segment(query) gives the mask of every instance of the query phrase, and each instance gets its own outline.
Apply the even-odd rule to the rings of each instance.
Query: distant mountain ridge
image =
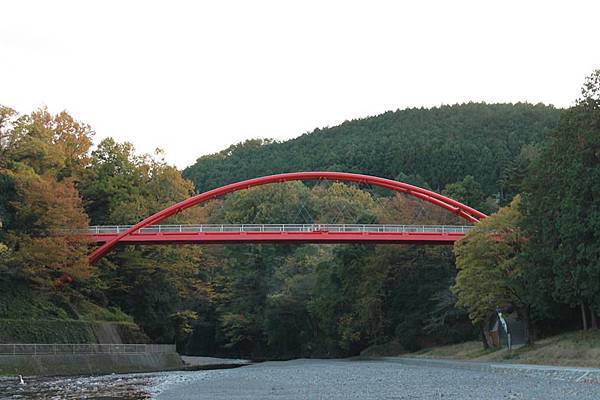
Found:
[[[184,170],[183,175],[194,182],[200,192],[240,180],[276,173],[299,171],[322,170],[364,173],[393,179],[402,178],[423,184],[439,191],[447,184],[461,180],[467,175],[473,175],[488,196],[499,192],[499,184],[503,171],[519,154],[523,146],[542,143],[556,127],[562,110],[542,104],[533,105],[528,103],[504,104],[468,103],[433,108],[415,108],[386,112],[381,115],[349,121],[333,127],[315,130],[290,140],[279,142],[262,139],[253,139],[232,146],[220,152],[200,157],[195,163]]]

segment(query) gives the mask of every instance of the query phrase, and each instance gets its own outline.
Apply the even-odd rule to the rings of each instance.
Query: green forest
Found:
[[[153,343],[174,343],[185,354],[271,359],[354,356],[373,346],[390,345],[400,352],[480,338],[485,318],[501,306],[524,322],[529,343],[553,333],[583,329],[597,329],[600,310],[600,69],[585,79],[581,95],[568,110],[546,105],[473,103],[399,110],[320,129],[286,141],[252,139],[199,159],[182,172],[164,161],[162,152],[138,154],[132,145],[108,138],[94,144],[94,128],[65,112],[54,114],[43,107],[26,115],[0,105],[0,301],[0,340],[37,340],[10,329],[18,321],[119,321],[137,325]],[[442,193],[490,215],[454,246],[273,244],[221,245],[121,246],[92,266],[86,258],[95,245],[74,231],[92,225],[130,225],[178,201],[225,184],[274,173],[317,170],[353,172],[399,180]],[[232,193],[176,215],[163,223],[356,223],[463,224],[456,216],[415,198],[359,184],[321,181],[278,183]]]

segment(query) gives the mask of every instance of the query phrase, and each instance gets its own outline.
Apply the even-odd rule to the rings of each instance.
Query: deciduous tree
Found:
[[[530,279],[533,272],[521,256],[525,240],[519,226],[521,216],[519,210],[520,197],[516,196],[509,206],[502,208],[496,213],[481,221],[461,240],[455,243],[454,249],[456,257],[457,272],[456,281],[453,289],[458,298],[458,304],[467,308],[471,319],[476,324],[480,324],[499,307],[512,305],[525,325],[529,343],[533,341],[532,316],[532,307],[535,301],[534,281]]]

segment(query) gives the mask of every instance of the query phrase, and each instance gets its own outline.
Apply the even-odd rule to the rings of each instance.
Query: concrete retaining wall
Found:
[[[184,365],[178,353],[147,353],[145,354],[66,354],[30,355],[0,355],[0,375],[16,375],[20,374],[25,376],[38,375],[81,375],[140,372],[147,372],[179,369]]]

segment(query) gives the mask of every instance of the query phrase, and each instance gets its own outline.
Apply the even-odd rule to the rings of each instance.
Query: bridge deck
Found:
[[[363,224],[204,224],[202,225],[157,225],[145,227],[135,233],[125,237],[120,241],[126,244],[179,243],[214,243],[273,242],[339,243],[354,242],[452,244],[473,227],[468,225],[385,225]],[[99,243],[106,242],[114,238],[120,233],[124,232],[131,226],[92,226],[83,233]]]

